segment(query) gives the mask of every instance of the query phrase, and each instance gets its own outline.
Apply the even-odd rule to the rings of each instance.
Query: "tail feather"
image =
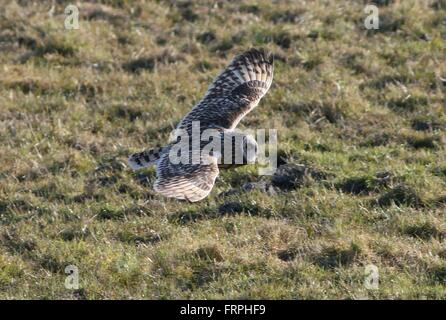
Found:
[[[132,154],[128,159],[128,163],[132,169],[136,170],[139,169],[153,165],[157,165],[156,164],[161,157],[161,155],[165,152],[166,148],[167,147],[156,147],[154,148],[145,150],[141,152]]]

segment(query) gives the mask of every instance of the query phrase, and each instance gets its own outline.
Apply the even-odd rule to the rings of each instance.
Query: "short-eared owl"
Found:
[[[251,136],[238,133],[235,128],[241,119],[256,106],[269,89],[273,78],[273,57],[262,50],[251,49],[234,58],[234,59],[209,87],[204,97],[180,122],[176,128],[175,132],[184,132],[192,136],[194,123],[199,123],[199,133],[207,129],[215,129],[220,135],[218,139],[224,140],[227,135],[242,137],[237,143],[231,138],[232,143],[231,147],[232,155],[238,152],[243,156],[242,165],[252,160],[247,150],[252,147],[256,148],[257,144]],[[198,151],[199,155],[199,162],[179,163],[172,161],[170,156],[179,140],[173,137],[167,146],[150,149],[131,155],[128,161],[130,166],[135,170],[152,165],[157,165],[157,178],[153,188],[165,196],[194,202],[205,198],[210,192],[219,173],[219,168],[225,168],[227,161],[221,162],[224,151],[205,154],[200,153],[204,146],[203,142],[199,142],[198,150],[189,151],[191,156]],[[189,139],[187,143],[194,144]]]

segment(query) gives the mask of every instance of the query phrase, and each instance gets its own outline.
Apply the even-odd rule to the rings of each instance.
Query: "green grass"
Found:
[[[445,84],[446,72],[446,1],[386,1],[379,7],[382,23],[380,31],[363,29],[365,1],[277,1],[216,2],[212,1],[97,1],[103,4],[80,3],[80,30],[64,30],[64,8],[71,1],[57,1],[53,15],[47,15],[53,1],[7,1],[0,11],[0,298],[45,299],[146,298],[150,299],[213,298],[368,299],[446,298],[446,166],[445,149],[446,139]],[[275,77],[271,89],[255,111],[242,120],[241,127],[278,129],[279,153],[285,162],[304,165],[288,174],[298,179],[284,185],[271,178],[257,176],[257,167],[252,165],[221,173],[209,198],[194,205],[160,197],[152,189],[156,171],[131,172],[125,160],[130,153],[166,141],[172,128],[203,95],[210,82],[235,55],[252,46],[265,47],[275,54]],[[64,268],[71,263],[79,268],[80,290],[66,290]],[[364,287],[365,267],[371,263],[378,267],[380,279],[379,290],[371,290]],[[248,181],[259,187],[246,188]]]

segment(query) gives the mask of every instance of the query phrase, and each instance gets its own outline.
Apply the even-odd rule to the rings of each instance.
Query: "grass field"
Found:
[[[3,1],[0,15],[0,298],[79,299],[199,299],[231,298],[302,299],[446,299],[446,102],[446,1],[374,1],[379,6],[380,30],[365,30],[364,25],[366,1],[125,1],[76,2],[80,13],[79,30],[64,29],[64,9],[71,1]],[[209,198],[193,204],[160,197],[153,190],[154,168],[132,173],[125,162],[129,154],[166,141],[172,128],[203,95],[210,82],[235,55],[251,47],[264,47],[275,54],[275,77],[269,93],[241,123],[240,128],[277,128],[281,169],[275,176],[259,176],[255,164],[221,173]],[[65,266],[78,266],[80,289],[65,289]],[[379,268],[379,288],[369,288],[364,285],[368,264]]]

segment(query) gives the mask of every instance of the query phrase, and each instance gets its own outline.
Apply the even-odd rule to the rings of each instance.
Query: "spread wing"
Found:
[[[172,163],[169,157],[169,153],[165,153],[161,158],[157,167],[157,179],[154,186],[154,190],[165,196],[180,199],[187,200],[191,202],[195,202],[203,199],[210,193],[214,185],[215,180],[219,173],[216,157],[208,156],[206,160],[198,164],[189,163],[183,164],[182,163],[176,164]]]
[[[210,86],[204,97],[185,117],[176,128],[190,131],[192,121],[200,121],[200,128],[203,130],[209,127],[218,127],[226,129],[234,129],[242,118],[257,105],[260,100],[267,92],[272,82],[273,76],[273,57],[262,50],[252,49],[236,57],[214,81]]]

